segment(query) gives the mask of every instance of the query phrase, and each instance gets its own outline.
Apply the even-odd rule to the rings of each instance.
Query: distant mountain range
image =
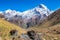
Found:
[[[47,17],[54,11],[49,10],[44,4],[40,4],[40,5],[32,9],[26,10],[28,11],[21,12],[9,9],[4,11],[1,11],[0,14],[4,15],[4,19],[8,20],[8,21],[18,25],[22,27],[25,27],[26,28],[31,26],[38,25]]]

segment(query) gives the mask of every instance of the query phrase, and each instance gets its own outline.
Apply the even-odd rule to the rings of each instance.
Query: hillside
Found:
[[[44,20],[43,21],[41,25],[40,23],[40,26],[45,27],[52,26],[57,24],[60,23],[60,9],[57,10],[51,14]]]
[[[9,37],[10,39],[10,33],[8,33],[12,30],[17,30],[18,31],[18,35],[19,35],[26,32],[25,30],[15,25],[4,20],[0,18],[0,40],[2,39],[5,40],[3,39],[10,40]]]
[[[29,28],[28,30],[34,30],[38,33],[42,33],[42,35],[41,35],[43,40],[45,39],[46,40],[60,40],[60,24],[55,25],[50,27],[42,27],[42,26]]]
[[[60,9],[58,10],[57,10],[46,18],[43,22],[43,23],[38,26],[29,28],[28,30],[36,30],[34,31],[44,34],[41,36],[47,40],[60,40]]]

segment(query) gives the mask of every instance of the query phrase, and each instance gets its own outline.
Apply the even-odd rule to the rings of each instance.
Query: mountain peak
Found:
[[[42,8],[47,9],[47,8],[44,4],[40,4],[39,7]]]

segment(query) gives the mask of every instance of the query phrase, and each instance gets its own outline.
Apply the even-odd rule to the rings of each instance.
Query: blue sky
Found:
[[[60,8],[60,0],[0,0],[0,11],[3,10],[1,11],[9,9],[20,11],[23,11],[34,8],[35,7],[39,5],[39,4],[43,4],[47,6],[50,10],[54,10],[58,8]]]

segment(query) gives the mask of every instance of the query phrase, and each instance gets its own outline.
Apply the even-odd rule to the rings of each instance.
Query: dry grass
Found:
[[[10,35],[9,34],[10,31],[14,29],[16,29],[18,31],[18,35],[19,35],[26,32],[25,29],[23,29],[15,25],[4,20],[0,18],[0,36],[2,39],[7,38],[5,39],[9,40]]]
[[[39,33],[42,33],[43,34],[42,37],[43,40],[45,39],[48,40],[60,40],[60,34],[59,34],[56,32],[57,31],[59,32],[60,32],[60,23],[58,24],[57,24],[53,26],[50,27],[46,26],[48,27],[42,26],[44,27],[40,26],[36,27],[38,26],[27,29],[29,30],[34,30]],[[57,30],[55,31],[54,30],[55,30]]]

